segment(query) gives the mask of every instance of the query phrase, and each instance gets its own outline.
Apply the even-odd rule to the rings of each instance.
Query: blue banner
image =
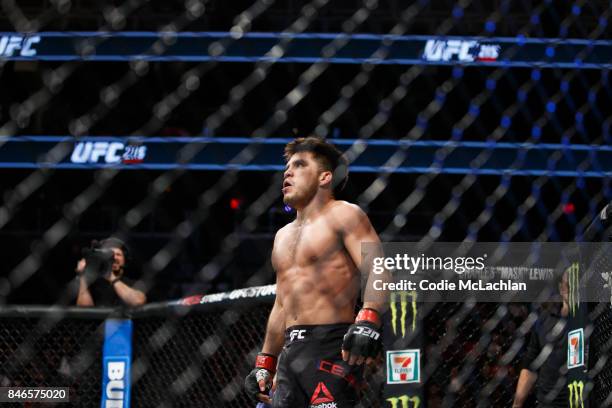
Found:
[[[265,61],[303,63],[321,62],[347,64],[448,65],[522,67],[549,67],[587,69],[609,69],[612,65],[612,41],[606,40],[510,37],[401,36],[389,35],[330,33],[249,33],[238,35],[227,32],[46,32],[28,34],[0,32],[0,59],[64,61],[76,60],[93,61],[120,61],[137,60],[160,61],[201,61],[252,62]],[[283,53],[271,52],[278,43],[282,45]],[[327,48],[336,49],[333,54],[323,53]]]
[[[179,169],[224,171],[229,170],[252,171],[283,171],[285,167],[283,156],[284,145],[293,139],[280,138],[260,139],[241,137],[196,137],[188,138],[172,137],[128,138],[110,137],[87,137],[81,138],[45,136],[20,136],[16,137],[0,137],[0,168],[45,168],[90,170],[108,167],[124,169],[157,170]],[[377,139],[367,140],[345,139],[329,139],[342,150],[353,149],[354,159],[350,167],[352,173],[438,173],[455,174],[537,176],[544,175],[563,177],[608,177],[612,175],[612,147],[604,145],[530,143],[503,143],[464,141],[399,140]]]
[[[110,319],[105,322],[105,338],[103,350],[103,366],[102,389],[101,408],[126,408],[130,406],[131,360],[132,356],[132,336],[133,326],[131,320],[115,319]]]

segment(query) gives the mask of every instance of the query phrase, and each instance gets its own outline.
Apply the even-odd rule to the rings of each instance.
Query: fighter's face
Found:
[[[125,265],[125,256],[122,250],[118,248],[111,248],[113,252],[114,256],[113,258],[112,271],[113,273],[117,273],[121,271]]]
[[[282,191],[284,203],[298,209],[302,208],[308,204],[315,195],[319,186],[319,178],[321,171],[317,162],[311,152],[299,152],[292,155],[286,166]]]

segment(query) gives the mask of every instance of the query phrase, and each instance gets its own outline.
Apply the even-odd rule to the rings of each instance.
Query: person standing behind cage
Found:
[[[83,251],[83,258],[78,261],[76,271],[79,281],[79,289],[77,299],[77,306],[87,307],[98,306],[108,307],[125,306],[138,306],[146,303],[146,295],[140,290],[134,287],[134,281],[124,276],[128,251],[127,247],[123,241],[117,238],[111,237],[98,242],[93,240],[91,247]]]
[[[569,291],[567,270],[558,279],[558,288],[562,302],[551,302],[544,307],[534,326],[522,363],[523,367],[520,372],[512,408],[519,408],[524,407],[531,390],[535,383],[537,389],[536,396],[538,403],[538,407],[568,407],[567,379],[567,335],[569,308],[568,297]]]

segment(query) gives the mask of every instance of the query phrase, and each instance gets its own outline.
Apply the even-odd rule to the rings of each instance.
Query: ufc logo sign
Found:
[[[376,331],[371,328],[360,326],[356,328],[355,333],[355,334],[362,335],[368,337],[370,337],[376,340],[380,337],[380,334]]]
[[[304,333],[307,331],[305,330],[292,330],[290,334],[290,341],[294,341],[296,339],[304,339]]]

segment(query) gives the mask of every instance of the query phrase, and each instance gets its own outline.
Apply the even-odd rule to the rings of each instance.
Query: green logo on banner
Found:
[[[402,338],[406,336],[406,322],[408,315],[408,308],[410,305],[411,311],[411,326],[413,333],[416,329],[417,313],[417,295],[416,291],[410,291],[406,292],[395,292],[391,294],[391,300],[390,304],[391,314],[391,323],[393,334],[398,337],[398,325]]]
[[[581,381],[574,381],[568,385],[569,391],[569,408],[584,408],[583,393],[584,387],[584,383]]]
[[[391,404],[391,408],[419,408],[420,404],[420,397],[414,396],[402,395],[402,396],[387,398],[386,400]]]
[[[578,262],[574,262],[571,266],[566,269],[566,272],[568,276],[568,288],[569,286],[568,302],[571,316],[575,316],[580,302],[579,274],[580,268]]]

